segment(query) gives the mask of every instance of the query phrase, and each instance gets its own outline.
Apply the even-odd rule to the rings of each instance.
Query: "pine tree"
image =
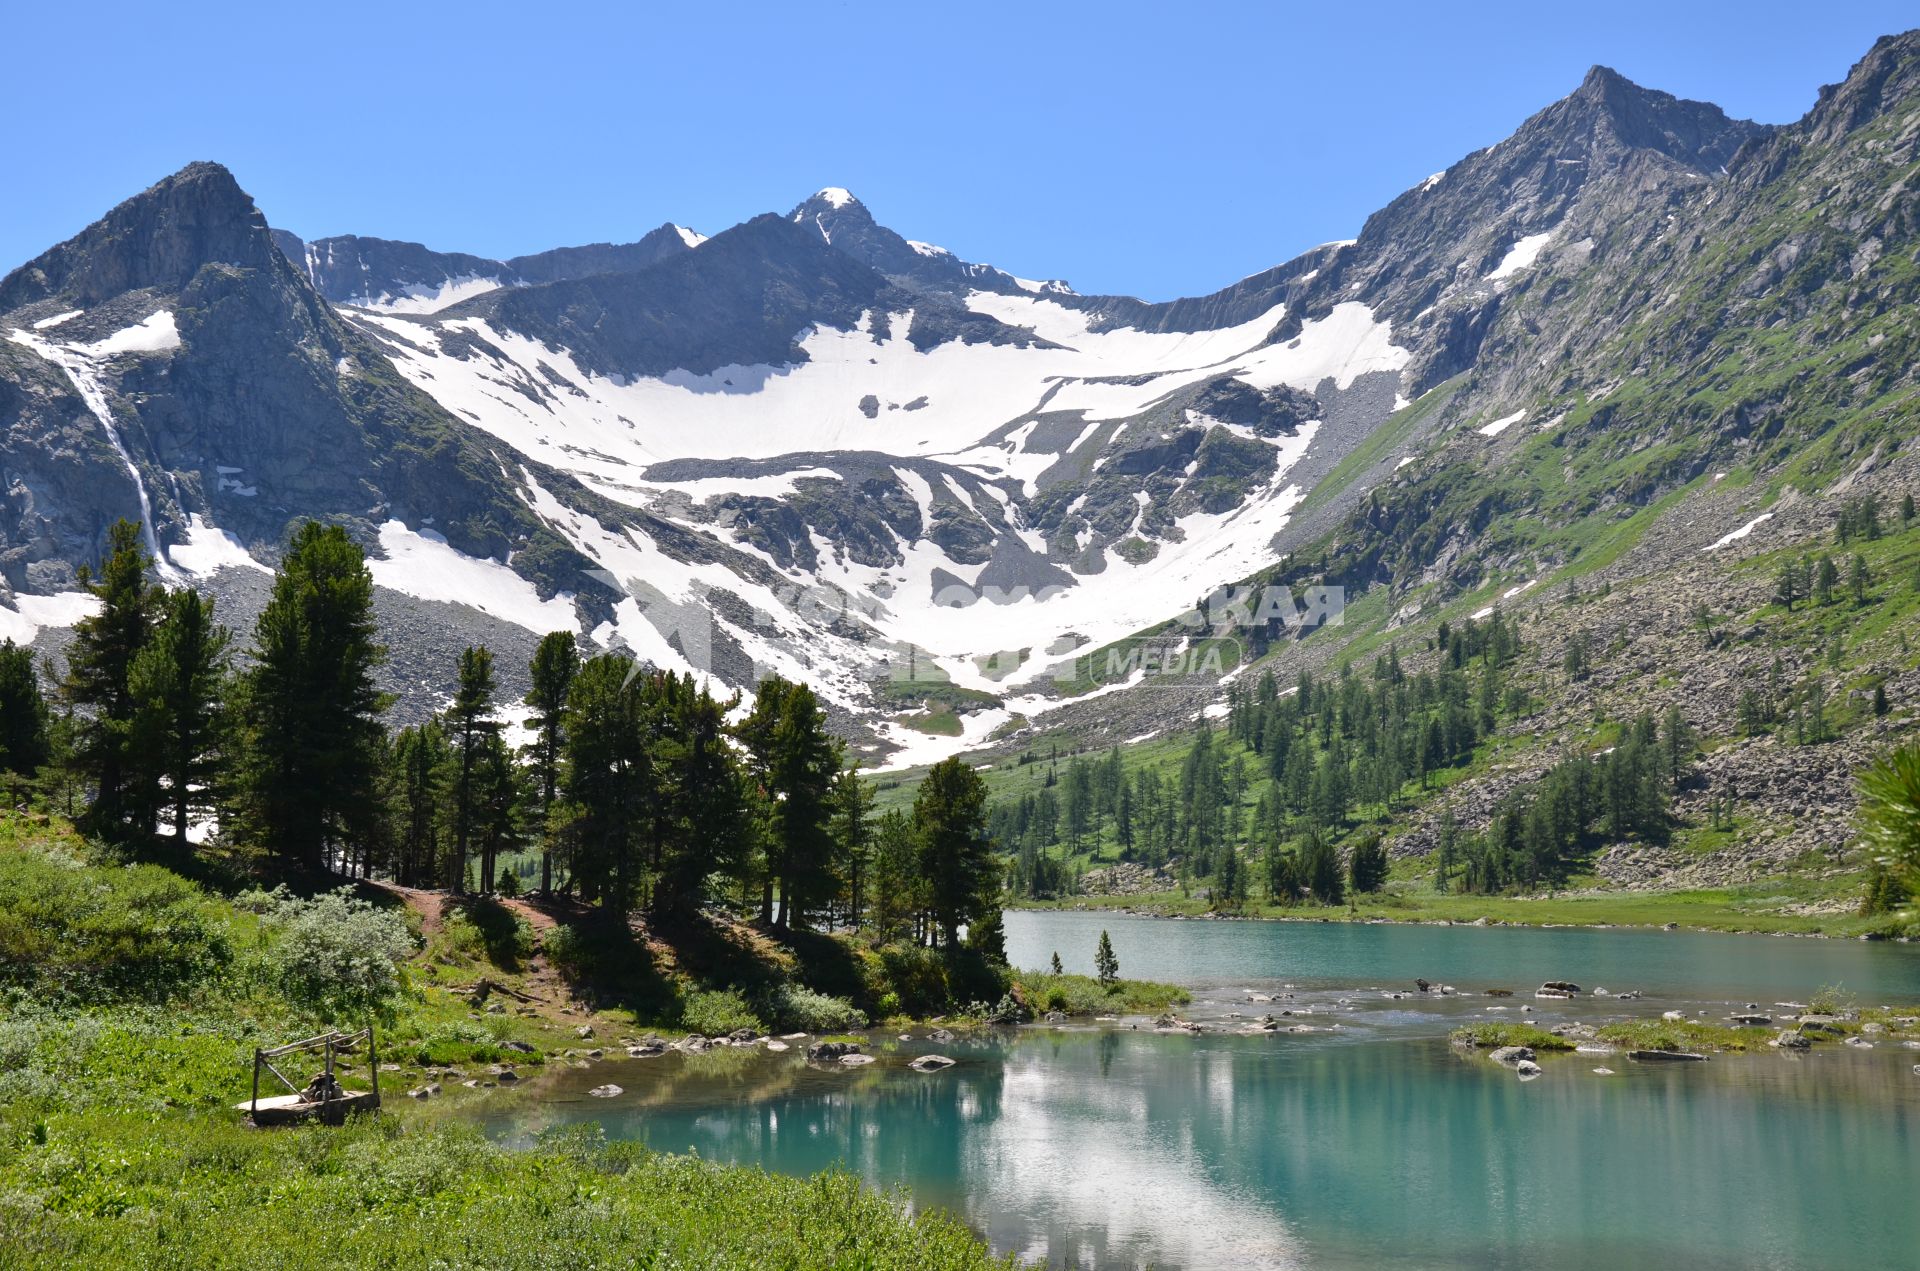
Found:
[[[455,849],[451,864],[450,887],[456,893],[463,889],[479,801],[477,767],[489,738],[498,731],[490,719],[495,689],[491,651],[483,647],[470,646],[461,653],[452,703],[447,710],[448,729],[460,764],[454,787]],[[494,861],[483,853],[480,872],[480,889],[483,894],[492,892]]]
[[[0,642],[0,771],[30,778],[46,761],[49,755],[48,712],[31,648],[19,646],[10,638]]]
[[[1911,524],[1915,516],[1915,502],[1912,492],[1903,495],[1900,510],[1903,529]]]
[[[230,632],[213,620],[214,603],[189,587],[166,594],[159,603],[161,618],[147,646],[137,655],[131,671],[131,689],[139,704],[136,731],[145,760],[165,781],[176,850],[186,851],[189,820],[195,811],[209,811],[219,803],[226,766],[223,742],[230,723],[227,714]]]
[[[1872,584],[1871,573],[1864,557],[1857,553],[1851,558],[1848,580],[1850,593],[1856,606],[1865,605],[1867,593]]]
[[[1054,951],[1051,956],[1050,969],[1052,974],[1057,976],[1063,974],[1063,966],[1062,961],[1058,952]]]
[[[1109,933],[1103,929],[1097,946],[1095,961],[1097,977],[1103,988],[1111,989],[1116,984],[1119,977],[1119,962],[1113,948]]]
[[[400,729],[390,748],[391,785],[394,801],[394,818],[398,835],[396,869],[401,885],[413,886],[440,877],[437,864],[445,773],[451,765],[452,753],[438,719],[431,719],[419,726]]]
[[[831,830],[834,783],[841,768],[840,747],[827,731],[826,718],[811,687],[770,676],[759,686],[753,710],[738,729],[772,808],[767,845],[768,865],[762,915],[783,928],[804,927],[810,912],[832,895],[836,875],[835,840]],[[772,889],[777,883],[780,903],[778,916],[772,914]]]
[[[573,632],[557,631],[543,637],[530,663],[530,687],[524,701],[532,710],[533,741],[528,746],[537,792],[537,823],[541,844],[541,895],[551,896],[554,836],[547,824],[560,789],[560,764],[564,746],[563,724],[570,689],[581,664]]]
[[[573,871],[584,899],[601,901],[610,912],[629,913],[637,894],[641,866],[639,842],[657,792],[638,691],[629,678],[633,664],[624,656],[605,654],[585,661],[573,681],[564,720],[564,792],[572,809]]]
[[[1349,865],[1349,882],[1354,892],[1364,894],[1377,893],[1384,885],[1390,867],[1382,839],[1377,833],[1369,833],[1352,850]]]
[[[381,714],[388,700],[376,687],[372,673],[386,655],[377,641],[372,605],[372,580],[362,552],[341,527],[307,522],[296,531],[255,629],[255,666],[246,678],[246,723],[240,811],[249,838],[292,861],[322,869],[346,862],[345,845],[370,841],[377,831],[378,801],[370,797],[383,761]]]
[[[94,791],[94,802],[86,818],[88,828],[109,838],[151,834],[158,807],[157,786],[142,778],[133,727],[138,704],[130,685],[134,662],[151,638],[159,595],[144,577],[152,561],[143,553],[140,526],[122,518],[108,530],[107,552],[96,577],[83,573],[83,582],[99,603],[98,611],[76,623],[61,695],[76,712],[72,763]]]
[[[869,784],[860,778],[856,764],[840,774],[835,783],[835,809],[834,832],[839,841],[840,856],[845,863],[848,918],[850,925],[857,927],[862,923],[866,901],[865,889],[872,853],[872,811],[875,795]]]
[[[1345,900],[1345,890],[1338,855],[1324,830],[1316,825],[1308,829],[1298,853],[1306,890],[1321,905],[1338,905]]]
[[[956,947],[958,928],[989,908],[998,909],[998,877],[985,830],[985,785],[977,772],[957,755],[935,765],[927,774],[916,797],[913,816],[919,875],[925,880],[930,915],[948,949]]]

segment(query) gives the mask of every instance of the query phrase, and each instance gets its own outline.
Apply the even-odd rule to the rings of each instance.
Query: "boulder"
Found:
[[[846,1066],[860,1066],[875,1062],[875,1057],[862,1053],[855,1052],[841,1056],[839,1062]]]
[[[819,1042],[807,1046],[806,1057],[809,1061],[826,1062],[841,1060],[847,1056],[859,1053],[861,1048],[859,1043],[847,1042]]]
[[[956,1061],[949,1057],[938,1054],[928,1054],[917,1057],[908,1066],[917,1072],[926,1073],[936,1072],[955,1065]]]
[[[950,1042],[955,1039],[955,1035],[949,1030],[945,1028],[937,1028],[930,1035],[931,1040],[942,1043]]]
[[[771,1052],[784,1052],[790,1049],[788,1043],[775,1039],[771,1039],[764,1043],[764,1048]]]
[[[1497,1063],[1508,1066],[1515,1066],[1523,1062],[1533,1062],[1536,1058],[1536,1053],[1528,1046],[1506,1046],[1497,1048],[1490,1052],[1489,1058]]]
[[[756,1040],[759,1035],[753,1029],[744,1027],[734,1030],[728,1034],[727,1040],[734,1045],[748,1044]]]
[[[1773,1021],[1771,1016],[1760,1014],[1737,1014],[1732,1016],[1732,1020],[1736,1025],[1751,1026],[1770,1026]]]
[[[1794,1030],[1783,1030],[1769,1044],[1777,1048],[1797,1050],[1806,1050],[1811,1048],[1811,1042],[1807,1037]]]
[[[1517,1074],[1523,1079],[1539,1076],[1543,1070],[1535,1061],[1522,1059],[1516,1062],[1513,1066]]]
[[[691,1034],[677,1042],[675,1046],[684,1053],[694,1054],[701,1053],[708,1049],[710,1044],[707,1038],[698,1034]]]
[[[584,1024],[577,1027],[574,1031],[574,1035],[580,1039],[592,1039],[595,1035],[595,1031],[592,1025],[588,1024]]]
[[[516,1040],[512,1040],[501,1043],[501,1048],[518,1053],[527,1054],[536,1053],[536,1047],[524,1041]]]
[[[649,1038],[628,1047],[626,1052],[629,1057],[638,1058],[656,1057],[666,1053],[668,1046],[658,1038]]]
[[[1052,1024],[1063,1024],[1068,1022],[1068,1017],[1064,1012],[1056,1010],[1049,1010],[1045,1016],[1045,1022]]]
[[[608,1083],[591,1089],[588,1093],[591,1097],[602,1098],[612,1098],[623,1094],[623,1088],[616,1084]]]

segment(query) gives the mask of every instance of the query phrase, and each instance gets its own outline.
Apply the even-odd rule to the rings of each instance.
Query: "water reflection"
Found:
[[[493,1132],[522,1139],[546,1125],[587,1119],[660,1148],[803,1175],[843,1162],[877,1185],[909,1184],[918,1203],[948,1206],[1004,1252],[1095,1266],[1236,1267],[1410,1266],[1616,1268],[1624,1259],[1686,1261],[1693,1267],[1904,1266],[1920,1235],[1911,1189],[1920,1176],[1920,1078],[1911,1073],[1912,1052],[1832,1050],[1798,1058],[1770,1054],[1662,1069],[1610,1058],[1618,1076],[1594,1076],[1589,1055],[1549,1059],[1545,1077],[1524,1084],[1486,1062],[1459,1057],[1434,1035],[1351,1044],[1326,1035],[1178,1038],[1125,1030],[1011,1033],[941,1046],[961,1064],[928,1077],[904,1066],[929,1043],[899,1044],[867,1069],[817,1068],[797,1057],[744,1049],[570,1070],[494,1112]],[[617,1101],[586,1099],[584,1090],[609,1079],[628,1088]]]

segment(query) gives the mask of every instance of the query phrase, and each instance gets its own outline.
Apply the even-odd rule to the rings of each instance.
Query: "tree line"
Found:
[[[104,561],[81,576],[99,608],[76,624],[64,671],[47,694],[30,650],[0,643],[0,769],[62,798],[86,831],[113,842],[190,852],[196,826],[216,824],[225,843],[272,856],[286,867],[481,893],[519,889],[504,861],[537,852],[540,890],[671,923],[718,905],[777,927],[870,926],[882,937],[955,949],[962,939],[998,958],[1001,873],[986,821],[984,783],[967,763],[950,759],[929,772],[910,811],[874,815],[872,788],[857,775],[811,687],[772,676],[759,682],[750,703],[716,696],[692,675],[640,666],[621,653],[586,654],[566,630],[546,635],[530,660],[523,743],[512,744],[490,650],[471,646],[457,658],[450,704],[428,720],[391,731],[376,675],[384,660],[364,553],[341,527],[307,523],[293,533],[241,668],[233,634],[216,621],[211,598],[155,582],[137,524],[122,520],[109,529]]]

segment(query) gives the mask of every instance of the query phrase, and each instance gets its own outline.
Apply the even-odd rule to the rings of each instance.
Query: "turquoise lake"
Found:
[[[1189,1015],[1216,1030],[1199,1037],[1155,1035],[1145,1021],[1000,1030],[980,1040],[875,1039],[876,1064],[843,1070],[753,1048],[563,1069],[488,1111],[489,1132],[514,1141],[583,1120],[658,1148],[803,1175],[841,1164],[879,1186],[906,1185],[916,1204],[950,1208],[999,1250],[1058,1265],[1188,1267],[1487,1267],[1910,1268],[1920,1261],[1920,1052],[1883,1040],[1875,1047],[1716,1057],[1705,1064],[1641,1065],[1618,1055],[1546,1055],[1534,1081],[1450,1049],[1444,1035],[1464,1020],[1526,1017],[1544,1026],[1682,1009],[1713,1019],[1841,985],[1865,1004],[1920,1003],[1920,950],[1914,946],[1664,932],[1148,920],[1109,914],[1009,913],[1007,938],[1015,965],[1042,965],[1056,948],[1070,969],[1089,970],[1100,930],[1110,931],[1124,974],[1182,982],[1195,990]],[[1645,997],[1534,1001],[1530,990],[1548,978]],[[1238,1035],[1248,1017],[1285,1010],[1291,1033]],[[931,1050],[951,1055],[956,1067],[923,1077],[905,1062]],[[1459,988],[1454,997],[1396,996],[1418,976]],[[606,1081],[625,1088],[614,1100],[585,1095]],[[1480,995],[1488,986],[1516,989],[1511,1000]]]

